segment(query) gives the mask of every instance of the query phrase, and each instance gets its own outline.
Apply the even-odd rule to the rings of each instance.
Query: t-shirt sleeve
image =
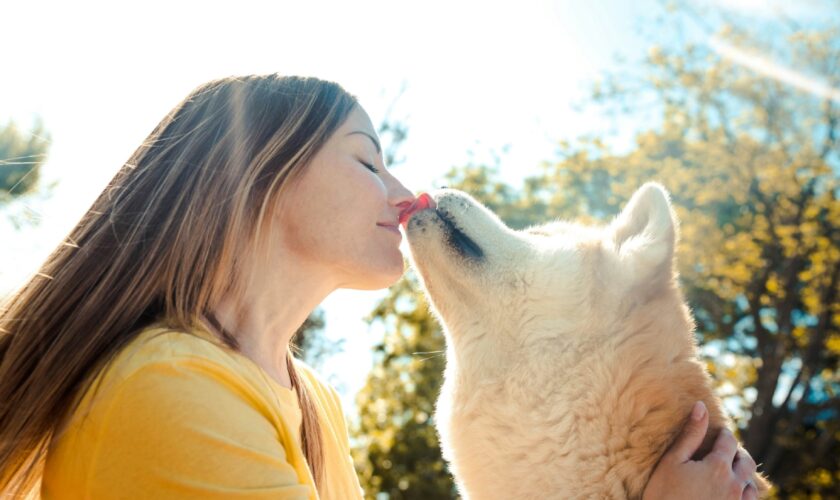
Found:
[[[88,484],[93,498],[193,498],[310,499],[310,487],[300,483],[296,471],[287,460],[283,440],[288,438],[273,425],[259,396],[233,374],[207,360],[189,359],[143,366],[119,383],[104,401],[101,425]]]

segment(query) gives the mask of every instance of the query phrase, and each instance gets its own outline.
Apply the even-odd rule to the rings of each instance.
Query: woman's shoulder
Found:
[[[170,387],[180,387],[184,390],[201,385],[239,392],[249,400],[271,397],[258,367],[204,330],[175,328],[161,323],[152,323],[141,330],[100,370],[88,391],[97,394],[96,399],[103,398],[122,390],[130,384],[138,384],[147,379],[153,379]]]
[[[278,405],[295,413],[300,412],[294,392],[282,387],[270,377],[253,361],[225,344],[209,331],[200,328],[190,329],[177,328],[158,322],[146,326],[118,354],[106,367],[100,375],[105,390],[101,394],[108,394],[108,388],[116,389],[133,380],[135,384],[141,379],[153,377],[158,380],[170,380],[171,384],[185,386],[185,390],[194,385],[204,385],[209,378],[213,386],[237,392],[250,401],[270,401],[271,406]],[[297,373],[323,409],[332,417],[342,415],[340,399],[335,389],[314,369],[302,360],[294,358]]]
[[[45,484],[57,491],[89,491],[134,485],[138,496],[157,499],[160,495],[140,494],[141,490],[159,492],[178,484],[186,488],[203,488],[208,484],[252,485],[268,481],[281,482],[304,496],[309,491],[299,485],[300,472],[305,470],[299,444],[300,411],[294,398],[275,391],[246,359],[202,332],[180,330],[153,324],[139,332],[105,367],[90,386],[64,429],[55,436],[46,463]],[[167,457],[166,467],[160,467],[160,457]]]
[[[121,354],[122,359],[118,362],[123,376],[127,376],[146,365],[160,363],[173,363],[177,364],[192,363],[215,366],[235,372],[247,378],[256,378],[263,382],[267,377],[259,366],[247,357],[229,347],[209,331],[198,328],[190,330],[170,327],[160,323],[155,323],[144,328]],[[295,357],[294,362],[299,374],[320,399],[329,399],[338,398],[337,393],[330,383],[305,361]],[[272,380],[272,386],[276,383]]]
[[[153,425],[162,425],[160,419],[169,421],[173,415],[183,415],[182,423],[195,423],[199,420],[218,420],[219,425],[235,424],[239,418],[250,422],[255,419],[278,426],[285,419],[295,423],[299,418],[299,407],[292,393],[286,394],[273,390],[258,366],[205,331],[180,329],[157,323],[145,327],[95,374],[80,395],[79,404],[67,425],[71,428],[92,424],[100,425],[114,420],[115,408],[131,408],[136,417]]]
[[[117,354],[112,363],[122,375],[127,376],[148,364],[196,360],[202,360],[232,367],[237,365],[233,352],[220,341],[215,339],[210,333],[200,329],[188,329],[171,327],[161,322],[157,322],[148,325],[140,330],[126,346]]]

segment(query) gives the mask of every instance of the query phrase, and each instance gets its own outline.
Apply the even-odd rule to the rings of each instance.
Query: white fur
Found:
[[[626,209],[607,227],[591,228],[560,221],[520,232],[507,228],[496,216],[465,193],[449,189],[432,193],[438,208],[415,213],[406,228],[413,262],[447,338],[447,365],[435,417],[443,452],[465,499],[610,498],[639,497],[656,462],[674,438],[695,400],[703,399],[710,411],[711,432],[704,443],[707,450],[718,430],[728,422],[710,388],[708,375],[696,356],[692,320],[678,288],[672,262],[678,226],[664,188],[648,183],[633,196]],[[482,258],[463,254],[440,213],[479,246]]]

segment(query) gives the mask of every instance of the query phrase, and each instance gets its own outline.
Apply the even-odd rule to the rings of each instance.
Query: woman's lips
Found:
[[[399,214],[399,223],[404,227],[406,227],[408,222],[413,214],[422,210],[436,207],[434,200],[426,193],[421,193],[411,205]]]
[[[402,236],[397,225],[383,224],[377,224],[381,227],[391,232],[392,232],[401,237]]]

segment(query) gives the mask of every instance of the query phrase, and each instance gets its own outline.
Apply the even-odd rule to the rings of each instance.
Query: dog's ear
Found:
[[[661,278],[669,280],[673,277],[674,252],[676,244],[678,223],[672,209],[667,191],[659,183],[647,183],[636,191],[627,205],[610,226],[616,250],[623,267],[632,273],[632,281],[636,283],[647,282]]]

